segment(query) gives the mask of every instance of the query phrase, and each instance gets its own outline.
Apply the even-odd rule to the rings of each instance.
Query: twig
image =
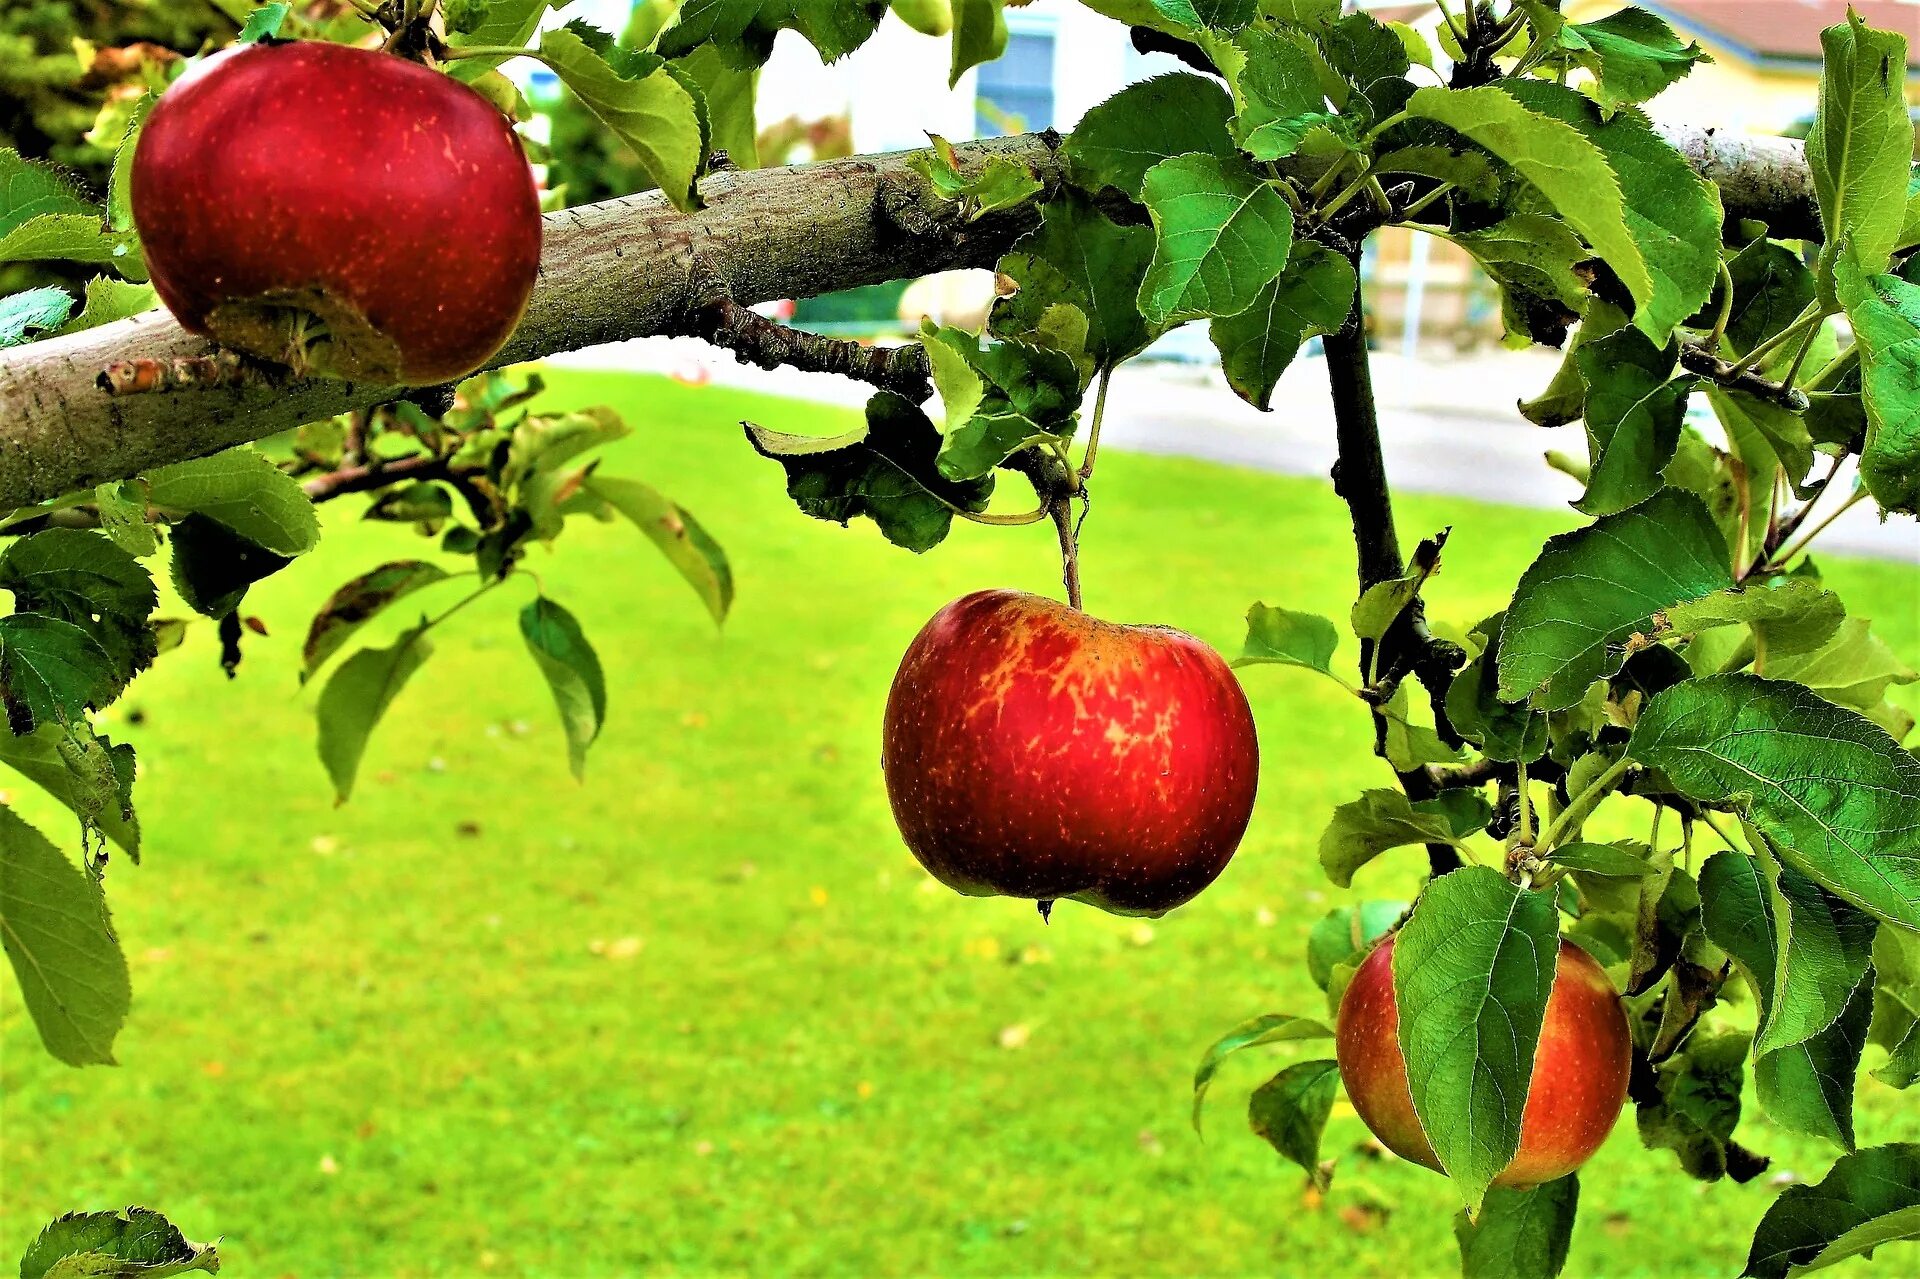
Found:
[[[1795,412],[1804,411],[1808,406],[1806,394],[1784,382],[1771,380],[1754,370],[1723,359],[1706,346],[1684,341],[1680,346],[1679,360],[1683,367],[1728,389],[1742,392],[1777,403]]]
[[[677,331],[731,351],[739,362],[770,370],[785,365],[802,371],[833,374],[864,382],[920,403],[932,397],[931,364],[922,346],[914,343],[885,347],[809,333],[771,320],[734,300],[717,274],[706,268],[695,275],[697,295]]]
[[[449,477],[452,469],[447,458],[429,455],[417,455],[392,461],[348,465],[334,471],[308,479],[301,485],[309,500],[319,503],[352,493],[375,490],[402,480],[419,480]]]

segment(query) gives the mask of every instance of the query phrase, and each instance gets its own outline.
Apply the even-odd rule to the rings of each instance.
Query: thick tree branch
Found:
[[[990,266],[1038,217],[1030,205],[966,222],[953,204],[939,199],[902,153],[788,168],[714,174],[701,183],[708,208],[683,216],[656,195],[635,196],[548,215],[539,283],[519,330],[492,362],[496,367],[621,339],[682,331],[717,279],[735,304],[795,298],[959,267]],[[95,384],[103,369],[118,362],[149,359],[159,367],[216,354],[216,349],[159,312],[0,353],[0,509],[18,507],[173,461],[199,456],[345,411],[395,399],[397,389],[318,379],[289,379],[277,385],[216,385],[151,394],[110,395]],[[1001,155],[1026,165],[1051,189],[1063,176],[1055,134],[992,139],[957,148],[967,171]]]
[[[1363,592],[1373,585],[1400,577],[1404,571],[1385,468],[1365,334],[1363,301],[1358,289],[1346,324],[1323,340],[1334,411],[1338,457],[1333,474],[1334,489],[1349,507],[1356,548],[1359,589]],[[1379,653],[1363,643],[1362,671],[1417,671],[1432,692],[1438,724],[1444,725],[1443,694],[1455,662],[1449,658],[1443,680],[1435,641],[1426,628],[1420,603],[1416,598],[1382,639]],[[1437,793],[1437,776],[1424,768],[1396,774],[1410,800],[1428,799]],[[1449,845],[1437,843],[1427,845],[1431,870],[1436,876],[1461,866],[1458,852]],[[1385,720],[1381,708],[1373,707],[1377,746],[1384,742]]]
[[[508,364],[620,339],[682,331],[704,291],[696,287],[696,262],[710,263],[736,304],[801,297],[958,267],[987,267],[1036,221],[1032,204],[967,222],[935,195],[901,152],[785,169],[716,173],[701,184],[710,207],[690,216],[678,214],[656,195],[631,197],[549,215],[541,277],[526,318],[494,364]],[[219,385],[145,394],[109,395],[95,381],[111,364],[147,360],[151,370],[218,355],[215,348],[158,312],[0,353],[0,510],[23,506],[161,464],[203,455],[345,411],[395,399],[395,388],[297,378],[273,385]],[[1718,183],[1730,216],[1764,219],[1782,237],[1818,235],[1809,179],[1797,142],[1718,135],[1695,127],[1662,130],[1699,171]],[[1000,155],[1026,164],[1051,190],[1063,177],[1056,136],[1045,134],[987,140],[957,147],[962,167],[971,170]]]

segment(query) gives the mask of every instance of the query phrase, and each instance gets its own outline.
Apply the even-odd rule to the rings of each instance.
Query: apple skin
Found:
[[[449,77],[397,56],[332,44],[303,42],[228,49],[170,87],[154,107],[138,142],[131,174],[131,203],[154,287],[181,325],[231,347],[301,368],[293,322],[301,310],[320,317],[331,338],[310,367],[352,380],[423,385],[451,381],[474,371],[501,347],[519,322],[537,274],[541,240],[539,197],[532,171],[507,119],[480,94]]]
[[[1562,938],[1536,1055],[1517,1154],[1492,1184],[1524,1188],[1554,1180],[1581,1167],[1603,1143],[1621,1113],[1627,1093],[1631,1047],[1630,1030],[1620,996],[1601,966],[1584,950]],[[1389,937],[1372,951],[1357,970],[1341,1001],[1336,1026],[1336,1057],[1348,1097],[1367,1127],[1396,1155],[1436,1170],[1442,1168],[1415,1114],[1398,1034],[1398,1017],[1391,966],[1394,938]]]
[[[966,895],[1079,900],[1116,914],[1156,916],[1191,899],[1222,872],[1247,828],[1257,788],[1258,748],[1251,711],[1235,675],[1214,649],[1171,627],[1112,624],[1041,596],[995,589],[962,596],[936,613],[906,650],[885,711],[882,765],[895,819],[909,849],[935,878]]]

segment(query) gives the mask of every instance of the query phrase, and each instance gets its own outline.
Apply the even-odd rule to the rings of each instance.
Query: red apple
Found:
[[[1525,1188],[1559,1178],[1579,1168],[1599,1148],[1621,1113],[1628,1086],[1631,1044],[1629,1026],[1618,992],[1600,965],[1586,951],[1563,939],[1536,1053],[1518,1152],[1492,1184]],[[1439,1170],[1441,1166],[1415,1114],[1398,1034],[1398,1018],[1391,964],[1394,939],[1390,936],[1365,958],[1342,997],[1336,1028],[1336,1057],[1348,1097],[1365,1124],[1384,1145],[1405,1159]]]
[[[894,815],[908,847],[935,878],[965,894],[1084,901],[1116,914],[1156,916],[1192,898],[1224,869],[1248,825],[1257,783],[1258,749],[1251,712],[1236,677],[1219,655],[1201,641],[1169,627],[1112,624],[1041,596],[997,589],[964,596],[937,612],[908,648],[894,681],[885,712],[882,765]]]
[[[303,368],[379,383],[434,384],[472,373],[503,345],[523,313],[537,273],[541,235],[539,198],[531,170],[507,119],[480,94],[447,76],[396,56],[321,42],[247,46],[220,53],[172,86],[156,104],[137,145],[131,177],[131,202],[154,287],[182,326],[232,347]]]

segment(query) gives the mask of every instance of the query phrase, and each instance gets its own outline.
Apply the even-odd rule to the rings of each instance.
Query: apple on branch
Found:
[[[1601,966],[1584,950],[1562,938],[1536,1051],[1515,1158],[1492,1180],[1494,1185],[1524,1188],[1555,1180],[1578,1169],[1599,1149],[1620,1115],[1627,1094],[1631,1048],[1630,1030],[1620,996]],[[1398,1035],[1399,1021],[1392,966],[1394,938],[1389,936],[1364,959],[1342,997],[1336,1024],[1336,1056],[1342,1081],[1356,1112],[1382,1144],[1401,1157],[1439,1171],[1442,1167],[1416,1115]]]
[[[1036,898],[1045,910],[1060,897],[1082,901],[1117,914],[1157,916],[1191,899],[1223,871],[1248,826],[1257,786],[1258,750],[1251,710],[1234,674],[1214,649],[1172,627],[1112,624],[1042,596],[996,589],[964,596],[939,610],[910,645],[892,685],[884,720],[883,770],[895,818],[908,847],[935,878],[965,894]]]
[[[429,385],[454,380],[476,370],[506,342],[524,312],[538,269],[541,239],[539,196],[530,166],[508,120],[479,93],[452,78],[398,56],[329,43],[240,46],[213,56],[170,88],[155,106],[136,147],[130,197],[153,285],[180,324],[224,345],[306,371],[377,383]]]

